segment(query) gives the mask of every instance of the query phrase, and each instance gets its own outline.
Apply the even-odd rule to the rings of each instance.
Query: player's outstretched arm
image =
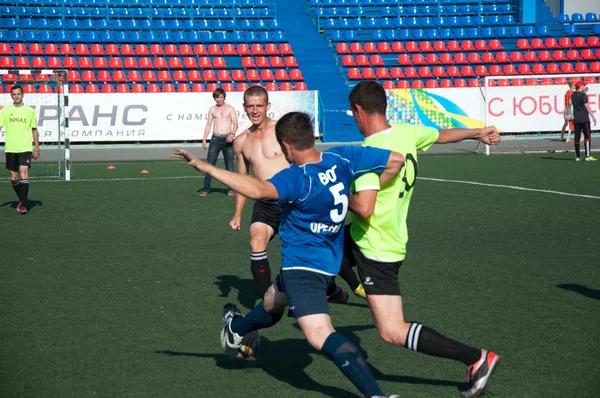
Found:
[[[261,181],[247,175],[232,172],[218,168],[196,158],[183,149],[179,148],[175,148],[176,153],[171,155],[172,158],[186,160],[190,166],[195,168],[202,173],[211,175],[211,176],[227,186],[233,189],[240,194],[255,200],[277,200],[279,196],[278,192],[272,183],[265,181]]]
[[[443,144],[459,142],[468,139],[474,139],[489,145],[495,145],[499,143],[501,138],[499,132],[493,125],[489,127],[472,129],[465,129],[461,128],[440,130],[436,143]]]

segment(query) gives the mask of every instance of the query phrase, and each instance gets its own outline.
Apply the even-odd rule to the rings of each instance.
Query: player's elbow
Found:
[[[395,152],[392,152],[388,161],[388,166],[390,170],[394,175],[398,174],[403,165],[405,161],[405,159],[403,155],[399,153]]]
[[[367,218],[371,216],[373,214],[375,206],[374,203],[356,203],[352,206],[351,210],[357,215],[363,218]]]

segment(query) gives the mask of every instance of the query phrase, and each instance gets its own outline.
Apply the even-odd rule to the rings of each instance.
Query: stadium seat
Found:
[[[485,77],[490,75],[490,73],[488,71],[486,66],[482,65],[478,65],[475,69],[475,74],[479,77]]]
[[[140,69],[151,69],[154,67],[151,58],[147,57],[141,57],[140,59],[139,57],[139,62],[138,64]]]
[[[233,70],[231,74],[233,82],[241,82],[246,81],[246,78],[244,74],[243,70]]]
[[[378,44],[378,49],[379,53],[384,54],[392,53],[392,49],[388,43],[386,42],[381,42],[379,43]]]
[[[286,56],[284,59],[285,66],[289,68],[298,68],[298,64],[296,58],[293,56]]]
[[[447,50],[445,43],[442,41],[435,41],[433,45],[433,50],[438,53],[446,52]]]
[[[551,78],[541,78],[540,80],[540,84],[543,85],[552,85],[553,83],[553,79]]]
[[[469,79],[468,86],[471,87],[480,87],[481,85],[479,80],[477,79],[471,79],[470,81]]]
[[[427,80],[426,83],[425,87],[428,88],[438,88],[439,86],[437,80]]]
[[[145,93],[145,88],[143,85],[139,84],[133,84],[131,88],[131,92],[134,93]]]
[[[514,65],[510,64],[504,66],[504,70],[503,70],[505,75],[510,75],[508,76],[516,75],[518,74],[516,69]]]
[[[594,62],[591,62],[589,66],[589,68],[590,72],[595,73],[600,73],[600,62],[596,62],[598,61]]]
[[[87,84],[85,88],[85,93],[100,93],[99,87],[94,84]]]
[[[475,49],[478,51],[487,51],[489,48],[485,40],[477,40],[475,43]]]
[[[413,67],[409,67],[404,70],[404,74],[406,78],[413,79],[418,78],[418,74],[416,69]]]
[[[566,55],[567,59],[571,61],[576,61],[581,59],[581,58],[578,51],[576,50],[569,50]]]
[[[247,56],[242,58],[241,63],[242,67],[247,68],[255,68],[256,66],[255,61],[254,63],[254,58],[249,56]]]
[[[590,36],[587,40],[587,43],[589,47],[600,47],[600,40],[598,37],[594,36]]]
[[[188,80],[192,82],[199,82],[203,81],[201,73],[197,70],[192,70],[188,72]]]
[[[410,42],[406,42],[404,46],[406,52],[412,53],[416,53],[420,51],[420,49],[417,43],[413,41],[408,41]]]
[[[103,83],[108,83],[112,82],[112,77],[109,72],[104,70],[100,70],[99,72],[98,70],[97,81]]]
[[[290,78],[287,72],[287,70],[283,69],[279,69],[275,71],[275,80],[280,81],[286,81],[290,80]]]
[[[458,79],[454,81],[454,87],[460,87],[462,88],[467,87],[467,84],[465,80],[463,79]]]
[[[154,68],[159,69],[166,69],[168,68],[168,64],[165,58],[163,57],[155,57],[153,63]]]
[[[147,88],[147,92],[150,93],[159,93],[161,90],[159,86],[157,84],[151,83],[152,84],[148,84]]]
[[[297,91],[304,91],[308,90],[307,85],[303,82],[296,82],[294,85],[294,90]]]
[[[390,77],[394,79],[396,79],[403,78],[404,76],[402,69],[398,67],[395,67],[390,70]]]
[[[420,67],[418,70],[419,77],[422,78],[433,78],[433,75],[429,67]]]
[[[192,56],[194,53],[192,47],[188,44],[181,44],[179,48],[179,54],[182,56]]]
[[[228,43],[225,43],[222,48],[222,52],[224,56],[236,56],[237,54],[237,53],[234,46],[232,44]]]
[[[560,68],[561,72],[567,74],[572,73],[576,72],[575,71],[572,64],[570,63],[563,63]]]
[[[222,69],[217,72],[217,80],[221,82],[228,82],[232,81],[229,71],[225,70]]]
[[[387,90],[395,89],[395,85],[394,82],[388,80],[383,83],[383,87],[386,91]]]
[[[360,72],[358,68],[349,68],[347,72],[348,78],[352,80],[361,79],[362,77]]]
[[[517,70],[519,75],[520,74],[523,75],[527,75],[532,74],[532,72],[528,64],[520,64]]]
[[[510,84],[513,86],[522,86],[524,85],[524,81],[522,79],[518,78],[510,80]]]
[[[170,72],[168,71],[162,70],[157,72],[157,80],[160,82],[172,82],[172,78]]]
[[[185,84],[178,84],[177,88],[177,92],[189,92],[191,91],[189,85]]]
[[[504,75],[504,74],[501,67],[498,65],[492,65],[489,67],[489,71],[490,75],[495,76],[500,76]]]
[[[517,42],[517,48],[521,50],[527,49],[531,49],[531,47],[528,40],[526,39],[518,39]]]
[[[215,92],[213,91],[220,87],[219,86],[217,83],[209,83],[208,85],[207,83],[206,90],[208,92]]]
[[[196,83],[194,84],[192,84],[191,91],[194,92],[205,92],[205,88],[202,84]]]
[[[414,54],[412,58],[412,64],[415,65],[426,65],[426,61],[423,55],[421,54]]]
[[[440,64],[440,61],[437,55],[438,54],[428,54],[426,57],[425,61],[427,65],[436,65]]]
[[[543,64],[534,64],[531,69],[532,69],[532,73],[537,75],[546,74],[546,72],[545,68]]]
[[[198,60],[198,67],[201,69],[208,69],[212,68],[210,58],[206,57],[200,57]]]
[[[523,62],[524,61],[522,53],[518,51],[512,51],[510,55],[510,61],[514,63],[521,62]]]
[[[348,54],[350,53],[350,49],[347,43],[338,43],[336,46],[336,52],[339,54]]]
[[[439,86],[442,88],[451,88],[453,87],[452,82],[453,81],[446,79],[444,79],[439,82]]]
[[[554,84],[558,85],[562,85],[567,84],[567,79],[565,78],[555,78],[554,80]]]
[[[547,65],[546,68],[548,74],[558,74],[560,73],[560,69],[558,65],[555,63],[551,63]]]
[[[249,87],[248,84],[244,83],[240,83],[235,86],[237,92],[242,92],[246,91]]]
[[[405,54],[402,54],[398,56],[398,64],[402,66],[411,65],[412,65],[412,61],[409,55]]]
[[[533,51],[527,51],[523,56],[525,62],[535,62],[538,60],[537,57],[536,53]]]
[[[496,39],[492,39],[491,41],[490,39],[489,46],[490,50],[496,51],[500,51],[503,50],[503,47],[500,41]]]
[[[596,77],[592,76],[585,76],[583,80],[586,84],[596,84],[597,82]]]
[[[452,40],[447,43],[447,50],[451,52],[454,52],[461,51],[461,49],[460,44],[456,41]]]
[[[43,55],[43,49],[41,45],[37,43],[31,43],[29,47],[29,54],[32,55]],[[2,53],[1,49],[0,51],[0,55]]]
[[[470,40],[463,40],[461,44],[461,49],[464,51],[474,51],[476,50],[473,44]]]
[[[592,50],[588,49],[585,49],[581,51],[581,58],[585,60],[595,60],[596,58],[596,57]]]
[[[395,53],[403,53],[406,51],[403,44],[400,42],[394,42],[392,45],[392,52]]]
[[[439,67],[434,67],[433,72],[433,76],[438,77],[448,77],[444,68],[437,66]]]
[[[156,75],[154,71],[148,70],[149,71],[144,71],[142,74],[142,78],[144,82],[149,82],[153,83],[158,81],[157,80]]]
[[[246,77],[249,82],[256,82],[260,81],[260,77],[258,71],[254,69],[253,69],[246,71]]]
[[[181,70],[175,70],[177,71],[173,71],[173,75],[172,77],[174,82],[187,82],[188,80],[185,71]]]
[[[69,89],[70,93],[74,93],[78,94],[80,93],[84,93],[85,91],[81,85],[79,84],[73,84],[75,85],[70,85]]]
[[[222,57],[215,57],[213,60],[213,68],[218,69],[222,69],[227,68],[226,62],[224,58]]]
[[[219,45],[215,44],[210,44],[207,49],[208,55],[221,55],[223,54]]]
[[[216,82],[217,80],[217,78],[213,70],[204,70],[202,73],[202,79],[206,82]]]
[[[558,61],[565,61],[567,58],[565,54],[562,50],[555,50],[552,54],[552,56],[553,60]]]
[[[170,83],[168,83],[162,85],[162,92],[165,93],[172,93],[176,92],[174,85]]]
[[[37,92],[40,93],[52,93],[52,89],[49,85],[45,84],[41,84],[38,88]]]
[[[391,77],[387,68],[383,67],[379,67],[375,72],[376,78],[382,80],[390,79]]]
[[[358,43],[352,43],[350,46],[350,52],[354,54],[363,54],[364,52],[364,48],[363,50],[362,44]]]
[[[284,68],[285,66],[285,65],[281,57],[277,56],[271,56],[269,62],[270,66],[274,68]]]
[[[510,86],[510,81],[507,79],[502,79],[497,81],[497,86]]]
[[[552,56],[549,52],[544,50],[545,51],[540,51],[538,54],[538,60],[542,62],[549,62],[552,60]]]
[[[279,89],[276,83],[270,82],[265,85],[265,89],[268,91],[279,91]]]
[[[71,44],[66,43],[68,44],[62,44],[60,47],[60,55],[67,56],[71,56],[75,55],[75,52]]]
[[[44,51],[46,55],[59,55],[59,51],[57,45],[52,43],[50,43],[45,45]]]
[[[204,44],[195,44],[193,48],[193,53],[196,55],[200,56],[204,56],[208,55],[208,53]],[[239,54],[239,49],[238,52]]]
[[[397,83],[397,88],[400,89],[409,89],[410,87],[410,83],[407,81],[406,80],[402,80]]]
[[[423,83],[421,80],[413,80],[411,86],[414,89],[422,89],[424,88],[424,84]]]
[[[46,68],[46,62],[44,58],[40,57],[35,57],[31,59],[31,64],[32,68],[37,69],[41,69]]]
[[[454,56],[454,63],[457,64],[467,64],[468,62],[467,57],[462,53],[456,53]]]
[[[365,53],[370,54],[377,54],[378,52],[377,46],[372,42],[367,42],[366,44],[365,42],[364,49]]]
[[[451,54],[445,53],[440,55],[440,60],[441,64],[446,65],[453,65],[454,63],[454,61]]]
[[[115,91],[115,89],[113,85],[109,84],[103,84],[101,87],[101,92],[104,93],[114,93]]]

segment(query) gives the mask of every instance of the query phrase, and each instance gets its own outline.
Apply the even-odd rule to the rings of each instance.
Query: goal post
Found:
[[[568,152],[573,150],[573,144],[565,141],[567,137],[567,131],[562,131],[564,123],[565,95],[569,88],[568,82],[584,81],[588,86],[588,98],[593,109],[598,110],[600,99],[600,73],[579,73],[581,74],[489,76],[484,78],[483,85],[485,104],[485,126],[496,126],[500,131],[502,138],[501,143],[496,146],[481,145],[478,149],[479,153],[491,154],[504,153]],[[573,140],[573,134],[569,137]]]
[[[49,69],[37,70],[5,70],[0,70],[0,79],[2,84],[0,107],[12,103],[10,92],[14,84],[22,87],[24,92],[23,103],[30,106],[35,110],[38,122],[38,130],[40,145],[40,157],[33,162],[29,174],[30,178],[53,178],[71,180],[71,166],[69,144],[68,118],[69,90],[66,70],[53,70]],[[3,151],[6,131],[3,129],[0,133],[0,144]]]

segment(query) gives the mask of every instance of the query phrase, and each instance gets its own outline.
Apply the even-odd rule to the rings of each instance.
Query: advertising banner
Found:
[[[173,141],[197,141],[202,139],[208,116],[208,109],[215,104],[211,93],[154,93],[145,95],[137,93],[113,93],[109,94],[69,94],[68,116],[69,120],[68,136],[72,142],[148,142]],[[270,107],[267,116],[276,120],[288,112],[297,111],[305,112],[311,116],[316,135],[319,135],[318,120],[318,93],[314,91],[299,91],[295,92],[269,92]],[[57,127],[57,97],[52,94],[25,94],[24,102],[35,108],[38,118],[38,130],[41,142],[56,141]],[[242,107],[243,92],[227,93],[226,102],[234,107],[237,113],[240,133],[252,125]],[[9,94],[0,94],[1,106],[12,102]],[[1,131],[0,142],[4,142],[5,131]]]

